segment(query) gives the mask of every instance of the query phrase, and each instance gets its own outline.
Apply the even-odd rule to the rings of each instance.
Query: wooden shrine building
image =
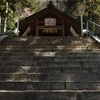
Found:
[[[60,11],[53,5],[52,1],[50,1],[47,7],[47,8],[44,9],[28,17],[21,21],[20,21],[19,25],[20,35],[23,36],[31,36],[29,35],[38,36],[70,36],[68,35],[73,36],[79,36],[81,32],[80,23],[75,20],[75,19],[70,16],[67,15]]]

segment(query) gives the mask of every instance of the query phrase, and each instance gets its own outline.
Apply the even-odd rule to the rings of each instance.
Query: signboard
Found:
[[[44,21],[45,25],[46,26],[56,26],[56,19],[54,18],[45,18],[45,23]]]

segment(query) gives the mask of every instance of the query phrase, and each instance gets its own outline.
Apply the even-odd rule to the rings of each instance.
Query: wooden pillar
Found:
[[[36,19],[36,36],[38,36],[38,19]]]
[[[65,35],[65,31],[64,20],[62,20],[62,33],[64,37]]]

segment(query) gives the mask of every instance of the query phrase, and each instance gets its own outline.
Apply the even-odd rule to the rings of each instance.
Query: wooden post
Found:
[[[64,37],[65,35],[65,29],[64,24],[64,20],[62,20],[62,33]]]
[[[36,19],[36,36],[38,36],[38,19]]]

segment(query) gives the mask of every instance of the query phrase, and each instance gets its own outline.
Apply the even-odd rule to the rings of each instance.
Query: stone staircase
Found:
[[[31,37],[8,37],[1,41],[0,44],[0,100],[100,100],[100,44],[93,39],[89,37],[85,37],[81,38],[77,37],[42,37],[35,37],[29,36]]]

